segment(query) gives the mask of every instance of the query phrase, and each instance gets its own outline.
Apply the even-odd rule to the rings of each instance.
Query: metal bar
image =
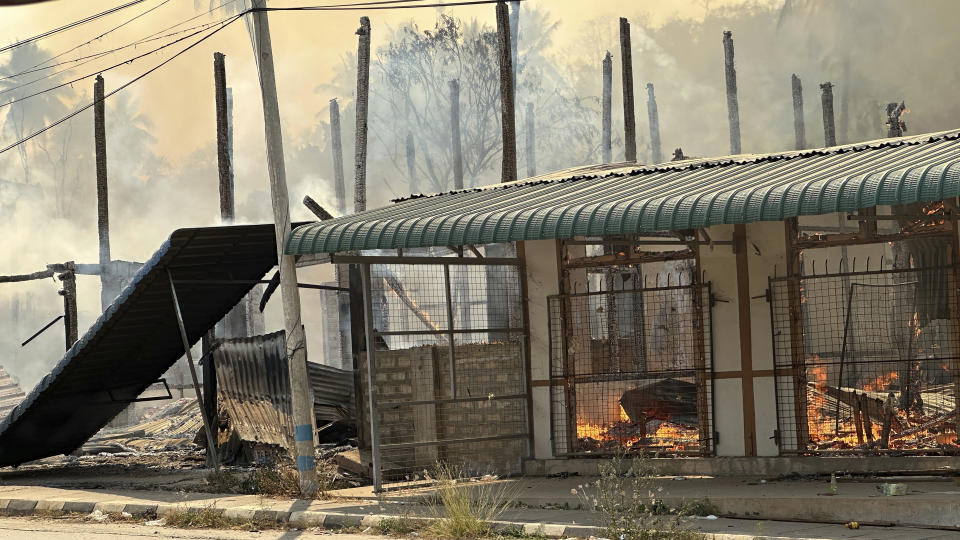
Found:
[[[369,421],[372,462],[372,470],[374,493],[382,492],[382,477],[380,453],[381,449],[378,431],[378,416],[376,406],[376,378],[375,374],[376,368],[376,363],[373,316],[370,267],[370,263],[363,263],[361,267],[365,330],[368,390],[368,396],[370,415]]]
[[[213,433],[203,401],[202,393],[196,371],[188,338],[183,320],[182,314],[172,275],[168,268],[167,272],[173,303],[174,310],[185,354],[187,358],[192,380],[205,429],[208,447],[213,449],[217,449],[216,439]],[[215,470],[219,471],[219,461],[217,452],[211,452],[210,456],[214,464]]]
[[[427,446],[437,446],[455,444],[501,440],[527,438],[528,434],[511,434],[507,435],[502,435],[483,437],[477,437],[457,439],[452,439],[429,441],[423,441],[407,443],[395,443],[382,445],[382,449],[387,450],[422,447]]]
[[[493,329],[484,328],[480,329],[459,329],[437,330],[419,330],[397,331],[376,331],[377,335],[387,336],[433,335],[454,334],[498,333],[523,333],[526,331],[521,328],[495,328]]]
[[[957,216],[949,213],[942,215],[933,214],[929,215],[922,214],[914,215],[904,215],[900,214],[894,215],[847,215],[847,221],[891,221],[896,220],[925,221],[957,221]]]
[[[486,396],[467,397],[444,399],[436,399],[412,401],[403,401],[381,402],[381,407],[413,406],[420,405],[449,404],[489,401],[502,401],[518,399],[523,399],[529,396],[526,392],[519,394],[514,394],[503,396],[496,396],[492,397]]]
[[[852,283],[847,294],[847,310],[845,316],[845,321],[842,340],[840,357],[839,362],[837,387],[839,392],[843,387],[842,383],[843,367],[847,349],[849,328],[851,319],[852,303],[853,296],[856,283]],[[838,398],[836,401],[835,429],[835,435],[839,438],[839,426],[840,404],[841,400]]]
[[[802,279],[814,279],[829,278],[865,276],[884,274],[899,274],[912,272],[916,273],[935,270],[947,270],[955,266],[949,263],[942,266],[935,266],[919,268],[905,268],[867,271],[841,273],[833,273],[810,275],[804,275],[798,276]],[[770,280],[773,282],[781,282],[793,280],[789,275],[785,277],[775,277]],[[869,284],[861,283],[860,286],[872,286]],[[873,285],[882,287],[883,285]]]
[[[243,285],[267,284],[271,283],[271,280],[225,280],[175,280],[175,284],[188,285],[236,285],[245,284]],[[339,287],[324,285],[301,283],[297,283],[298,288],[311,289],[328,290],[340,292],[349,292],[348,288]]]
[[[453,329],[454,325],[454,318],[452,304],[452,299],[450,269],[449,263],[443,265],[444,271],[445,301],[447,316],[447,325],[449,345],[449,366],[450,388],[450,394],[452,398],[456,398],[456,376],[455,353],[455,342]]]
[[[64,315],[60,315],[47,324],[31,336],[25,341],[21,344],[21,348],[27,344],[37,337],[53,325],[60,320],[64,318]]]
[[[439,265],[447,264],[462,265],[497,266],[518,266],[522,263],[516,258],[488,258],[450,257],[382,256],[345,255],[331,254],[331,261],[336,264],[408,264],[416,264]]]

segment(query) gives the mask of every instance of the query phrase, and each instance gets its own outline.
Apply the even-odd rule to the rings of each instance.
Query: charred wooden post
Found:
[[[897,407],[897,401],[894,394],[891,391],[888,395],[883,404],[883,421],[881,431],[881,435],[879,443],[880,448],[885,449],[889,448],[890,435],[893,421]]]
[[[833,100],[833,84],[827,81],[826,83],[820,84],[825,145],[827,147],[831,147],[836,146],[835,124]]]
[[[800,78],[794,73],[791,77],[794,118],[795,142],[795,149],[800,150],[806,148],[805,133],[805,126],[803,106],[802,86]]]
[[[888,118],[886,124],[888,127],[888,132],[887,137],[901,137],[907,130],[905,122],[901,118],[902,114],[907,111],[907,109],[904,102],[899,103],[893,102],[888,104],[886,110]]]
[[[612,55],[608,50],[602,62],[602,163],[610,163],[612,160]]]
[[[416,193],[418,188],[415,166],[415,144],[412,132],[408,131],[406,139],[406,161],[408,174],[409,190],[411,194]]]
[[[104,94],[104,78],[99,74],[95,79],[94,92],[94,123],[97,203],[100,275],[101,285],[101,306],[104,311],[115,298],[114,289],[114,281],[110,267],[111,256],[110,250],[107,170]]]
[[[61,272],[56,276],[62,281],[62,290],[58,293],[63,296],[64,310],[65,348],[67,351],[78,340],[77,301],[77,294],[74,262],[70,261],[62,265],[56,265],[55,270]]]
[[[731,31],[723,31],[723,38],[726,94],[728,113],[730,144],[731,154],[741,154],[741,141],[738,97],[737,82],[734,58],[734,44]]]
[[[335,98],[330,100],[330,113],[331,141],[333,158],[334,178],[334,187],[338,214],[342,216],[346,214],[346,203],[344,171],[340,116],[338,103]]]
[[[456,79],[449,81],[449,87],[451,107],[451,136],[453,160],[453,181],[455,190],[460,190],[464,188],[463,177],[463,164],[460,121],[460,90],[459,81]]]
[[[229,139],[228,128],[229,122],[227,114],[227,96],[225,66],[225,56],[217,51],[214,55],[215,98],[216,102],[217,154],[219,179],[220,210],[221,221],[227,225],[234,221],[235,209],[232,167],[229,151]]]
[[[527,177],[534,177],[536,174],[536,157],[535,134],[535,127],[534,104],[528,101],[526,113],[526,153]]]
[[[513,92],[516,97],[516,88],[518,80],[519,68],[518,48],[519,46],[519,20],[520,0],[510,0],[510,11],[509,15],[510,31],[511,60]]]
[[[620,26],[620,34],[621,56],[622,78],[625,139],[624,143],[625,153],[625,161],[632,162],[637,162],[636,145],[636,135],[633,78],[632,63],[632,49],[630,33],[630,24],[627,18],[619,18]]]
[[[858,401],[859,406],[858,407],[861,413],[861,418],[865,437],[868,444],[874,443],[873,425],[872,420],[868,412],[868,407],[867,400],[869,399],[867,395],[864,394],[859,396]]]
[[[654,92],[654,85],[649,82],[646,86],[648,97],[647,105],[648,109],[648,116],[651,140],[651,153],[652,163],[657,164],[663,162],[661,144],[659,118],[658,108]]]
[[[302,202],[306,208],[312,212],[319,220],[326,220],[333,219],[333,216],[320,205],[313,198],[307,195],[303,198]]]
[[[360,18],[360,26],[356,33],[359,37],[358,44],[358,59],[356,117],[355,173],[354,213],[366,210],[366,174],[369,84],[369,73],[371,29],[369,18],[364,16]]]
[[[515,127],[514,87],[510,30],[506,3],[502,0],[497,3],[496,14],[499,56],[502,138],[503,145],[502,156],[502,169],[501,182],[510,182],[517,179],[516,139]]]
[[[864,444],[864,426],[861,405],[861,401],[859,395],[854,391],[853,404],[853,415],[857,437],[858,445]]]

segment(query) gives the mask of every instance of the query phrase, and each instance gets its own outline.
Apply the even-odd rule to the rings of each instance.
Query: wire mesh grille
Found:
[[[371,287],[376,336],[375,394],[382,476],[385,481],[414,481],[434,473],[439,462],[453,466],[468,474],[519,474],[521,461],[528,453],[528,429],[523,318],[518,267],[458,265],[453,257],[450,265],[371,265]],[[361,369],[364,405],[368,412],[366,362],[363,357]]]
[[[554,451],[556,455],[601,454],[625,451],[704,455],[712,452],[712,408],[709,285],[689,285],[554,296],[549,298],[551,351],[551,410]]]
[[[957,399],[960,376],[958,365],[956,321],[950,318],[951,309],[956,309],[956,287],[947,286],[956,270],[950,266],[921,269],[900,269],[771,279],[778,416],[779,445],[784,452],[847,452],[883,450],[960,453],[957,441]]]

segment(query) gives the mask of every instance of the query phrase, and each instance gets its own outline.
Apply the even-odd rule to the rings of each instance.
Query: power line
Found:
[[[242,13],[227,20],[221,25],[187,46],[176,53],[167,59],[110,92],[104,95],[103,100],[119,92],[154,72],[160,68],[194,47],[212,36],[233,22],[240,18],[243,14]],[[96,102],[94,101],[83,106],[77,109],[63,117],[24,137],[15,142],[0,149],[0,154],[4,153],[16,147],[70,119],[76,116],[82,112],[93,107]]]
[[[4,52],[11,49],[36,41],[63,31],[68,30],[122,10],[128,7],[142,3],[147,0],[131,0],[130,2],[84,18],[45,32],[0,48],[0,52]]]
[[[168,43],[162,45],[147,52],[131,58],[122,61],[107,67],[70,80],[31,94],[26,95],[0,104],[0,109],[43,94],[72,84],[127,64],[130,64],[142,58],[157,52],[192,37],[205,31],[207,29],[201,29]],[[227,19],[231,19],[228,24],[243,14]],[[0,94],[11,91],[12,89],[0,91]],[[224,18],[221,23],[228,20]]]

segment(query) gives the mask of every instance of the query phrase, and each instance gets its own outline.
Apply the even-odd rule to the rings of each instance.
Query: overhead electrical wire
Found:
[[[0,47],[0,53],[12,49],[30,43],[37,41],[44,38],[82,25],[146,1],[147,0],[132,0],[126,3],[93,15],[72,22],[57,28],[49,30],[6,46]]]
[[[350,11],[368,9],[391,9],[464,6],[496,3],[501,0],[461,0],[453,2],[425,4],[415,0],[384,0],[378,1],[322,6],[308,6],[265,8],[251,8],[219,21],[217,27],[177,52],[172,56],[104,95],[103,100],[121,91],[149,75],[249,13],[262,12],[327,11]],[[208,30],[206,29],[199,30],[145,53],[110,66],[104,69],[11,101],[0,104],[1,108],[38,95],[61,88],[132,62]],[[95,105],[95,101],[85,105],[6,146],[0,148],[0,155],[63,123]],[[137,0],[114,9],[114,11],[146,0]],[[49,31],[29,39],[36,40],[55,31]],[[231,0],[209,11],[209,13],[236,0]],[[168,28],[172,28],[199,17],[199,15]],[[19,44],[26,43],[23,39]],[[6,48],[12,48],[15,44]]]

